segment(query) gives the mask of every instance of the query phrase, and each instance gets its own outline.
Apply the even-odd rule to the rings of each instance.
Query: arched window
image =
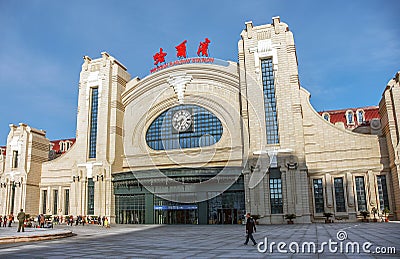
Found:
[[[65,144],[66,148],[65,146],[65,151],[68,151],[70,148],[72,143],[70,142],[72,141],[67,140],[66,142],[65,140]]]
[[[326,112],[325,111],[322,115],[324,119],[325,120],[329,122],[330,122],[330,114]]]
[[[220,120],[212,113],[205,108],[195,105],[179,105],[165,111],[156,118],[151,124],[146,133],[146,141],[149,147],[155,150],[164,150],[186,148],[195,148],[213,145],[219,141],[223,132],[223,127]]]
[[[347,111],[346,112],[346,118],[347,124],[354,124],[354,115],[353,111],[349,110]]]
[[[63,152],[65,151],[65,145],[64,141],[60,141],[59,143],[60,147],[60,151]]]
[[[357,120],[359,124],[361,124],[365,121],[364,112],[363,110],[357,110]]]

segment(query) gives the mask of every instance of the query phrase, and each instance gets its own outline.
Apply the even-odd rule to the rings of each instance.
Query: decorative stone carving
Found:
[[[177,74],[171,75],[167,81],[170,86],[173,87],[174,91],[177,96],[178,100],[179,103],[182,104],[184,103],[184,94],[186,89],[186,85],[190,83],[192,79],[193,79],[191,75],[187,75],[186,73],[181,73]]]

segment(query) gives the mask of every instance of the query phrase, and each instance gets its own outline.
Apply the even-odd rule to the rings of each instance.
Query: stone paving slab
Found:
[[[59,226],[55,228],[70,230],[78,235],[69,238],[31,243],[0,245],[0,257],[5,258],[110,258],[322,258],[326,259],[333,258],[400,258],[400,224],[390,222],[388,223],[349,223],[315,224],[273,225],[261,225],[257,227],[257,232],[254,236],[258,242],[267,240],[269,244],[283,242],[287,244],[294,242],[301,244],[305,242],[314,242],[319,245],[330,240],[334,242],[343,243],[343,247],[349,242],[357,242],[361,244],[368,242],[372,244],[371,251],[377,247],[392,247],[396,250],[395,254],[358,253],[332,252],[326,249],[320,253],[284,253],[278,252],[276,244],[272,252],[261,253],[256,247],[243,245],[245,237],[244,226],[236,225],[132,225],[121,225],[113,226],[109,229],[94,226],[72,227]],[[344,235],[342,241],[337,240],[339,231]]]

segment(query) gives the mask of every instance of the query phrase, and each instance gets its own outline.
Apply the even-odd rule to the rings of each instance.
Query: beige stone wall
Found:
[[[390,168],[390,179],[391,187],[393,191],[389,197],[392,201],[390,211],[394,213],[394,217],[398,219],[400,216],[400,144],[400,138],[399,134],[400,130],[400,84],[399,82],[400,72],[397,72],[394,78],[389,81],[383,93],[379,106],[382,125],[382,131],[385,137],[388,148]]]
[[[227,166],[242,166],[241,122],[239,111],[239,96],[237,67],[236,63],[229,63],[228,67],[206,64],[187,64],[165,69],[149,76],[140,81],[132,80],[127,87],[127,91],[123,93],[123,103],[125,107],[124,140],[125,156],[124,171],[160,168]],[[146,132],[151,123],[163,112],[174,106],[179,105],[178,98],[173,87],[167,82],[171,78],[189,78],[184,95],[184,104],[194,104],[204,107],[216,115],[220,120],[224,128],[222,137],[215,145],[198,149],[175,150],[161,151],[152,150],[145,141]]]
[[[374,207],[378,207],[379,203],[379,199],[377,192],[376,175],[387,174],[389,169],[387,147],[384,138],[380,136],[355,133],[348,131],[341,127],[336,126],[324,120],[312,107],[309,101],[310,95],[305,89],[301,89],[301,99],[303,115],[305,150],[308,173],[310,180],[310,195],[313,191],[312,180],[318,178],[322,178],[324,185],[325,212],[332,212],[338,217],[344,217],[355,221],[358,214],[355,187],[355,176],[364,176],[364,180],[366,187],[367,205],[369,211]],[[333,181],[335,177],[343,177],[345,192],[346,212],[342,213],[335,212],[335,203],[334,186]],[[315,203],[312,197],[310,204]],[[314,215],[322,217],[322,213]]]
[[[43,162],[48,160],[49,141],[45,136],[45,131],[34,129],[25,124],[21,123],[18,126],[10,124],[10,132],[7,139],[7,154],[5,158],[5,164],[4,171],[1,177],[1,181],[3,186],[0,190],[0,214],[7,214],[11,212],[12,206],[12,196],[13,188],[15,191],[13,214],[17,213],[20,209],[24,209],[26,213],[32,214],[36,214],[38,209],[39,185],[41,177],[41,166]],[[13,166],[13,159],[14,151],[18,151],[18,167]]]
[[[242,97],[242,114],[245,121],[245,126],[248,130],[248,134],[245,138],[245,154],[251,158],[253,164],[269,164],[269,157],[253,156],[255,151],[271,151],[275,149],[291,149],[290,156],[278,155],[278,162],[282,175],[284,212],[280,214],[271,214],[270,210],[269,175],[265,175],[262,182],[253,189],[246,187],[246,209],[263,217],[260,221],[264,223],[284,223],[284,214],[289,213],[297,214],[297,222],[310,222],[310,215],[308,198],[307,177],[305,163],[302,113],[301,109],[296,52],[293,35],[287,24],[281,22],[279,17],[274,17],[271,24],[255,26],[250,22],[246,23],[246,28],[241,34],[241,39],[238,44],[239,50],[240,86]],[[279,132],[279,144],[266,144],[265,108],[263,96],[263,88],[261,68],[261,59],[272,58],[274,74],[275,93]],[[250,163],[245,170],[245,181],[247,185],[253,174],[265,173],[268,167],[255,167],[253,172]]]
[[[76,215],[88,215],[87,200],[87,184],[88,178],[92,178],[95,183],[94,215],[105,215],[113,219],[115,213],[112,194],[111,171],[122,171],[122,156],[123,152],[122,141],[122,125],[124,110],[121,100],[121,94],[125,89],[126,83],[130,80],[130,76],[123,65],[104,51],[101,58],[93,60],[85,56],[80,75],[78,99],[76,142],[68,152],[56,159],[43,164],[42,179],[40,187],[42,196],[43,190],[47,190],[47,203],[48,213],[55,214],[53,210],[54,190],[59,190],[59,200],[58,207],[62,209],[57,212],[63,216],[65,205],[65,190],[70,189],[70,203],[69,214]],[[96,158],[89,158],[90,114],[91,97],[90,92],[93,87],[98,88],[98,108]],[[41,195],[40,202],[40,209],[43,205]]]

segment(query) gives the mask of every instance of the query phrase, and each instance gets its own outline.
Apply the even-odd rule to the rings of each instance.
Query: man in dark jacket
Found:
[[[250,238],[252,241],[254,246],[258,244],[257,243],[254,239],[253,234],[253,229],[255,233],[256,231],[255,221],[250,215],[250,213],[247,213],[246,216],[246,240],[244,244],[245,245],[247,245]]]
[[[24,232],[24,222],[26,215],[23,211],[23,209],[21,209],[17,216],[18,222],[19,220],[18,227],[17,233],[18,231],[19,233],[22,227],[22,232]]]

